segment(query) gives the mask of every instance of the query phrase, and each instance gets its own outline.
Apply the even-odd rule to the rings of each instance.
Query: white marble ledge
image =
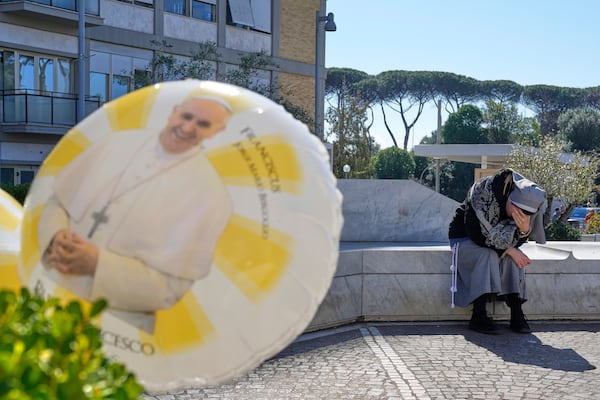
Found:
[[[549,241],[544,244],[538,244],[534,242],[525,244],[524,251],[529,255],[530,247],[532,252],[537,252],[547,258],[551,254],[559,255],[560,254],[572,255],[573,258],[579,260],[600,260],[600,242],[561,241]]]
[[[600,260],[600,242],[562,241],[549,241],[544,244],[539,244],[535,242],[527,242],[521,248],[527,255],[533,259],[544,260],[564,260],[571,256],[576,260]],[[341,242],[339,248],[340,252],[373,251],[381,251],[385,252],[390,251],[433,251],[450,252],[450,248],[448,244],[437,242]]]
[[[437,242],[400,242],[396,241],[390,242],[366,242],[358,241],[354,242],[346,241],[341,241],[339,247],[339,251],[355,251],[378,250],[384,250],[403,251],[408,250],[415,251],[413,250],[433,251],[431,250],[440,251],[450,251],[449,243]]]

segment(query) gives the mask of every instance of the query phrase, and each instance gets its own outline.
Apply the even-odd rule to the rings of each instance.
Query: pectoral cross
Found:
[[[93,225],[89,233],[88,234],[88,239],[92,237],[99,225],[103,223],[107,223],[109,219],[108,214],[107,216],[106,211],[110,203],[109,201],[99,212],[93,212],[92,214],[92,218],[94,221]]]

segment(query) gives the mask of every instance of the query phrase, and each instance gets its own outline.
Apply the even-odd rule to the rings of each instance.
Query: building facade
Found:
[[[272,58],[274,65],[258,72],[254,78],[272,85],[291,103],[313,114],[315,89],[315,12],[325,6],[324,0],[0,0],[0,163],[2,183],[17,184],[30,182],[43,161],[63,135],[81,119],[102,105],[139,87],[140,77],[145,75],[156,51],[168,52],[179,60],[187,60],[200,43],[215,42],[219,57],[211,62],[214,75],[236,68],[244,54],[261,52]],[[85,24],[80,23],[78,5],[85,2]]]

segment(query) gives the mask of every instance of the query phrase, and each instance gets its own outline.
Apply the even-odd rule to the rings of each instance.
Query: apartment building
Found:
[[[215,42],[220,56],[213,64],[214,74],[236,67],[242,55],[261,51],[272,57],[276,65],[261,71],[256,78],[279,86],[290,102],[310,112],[314,111],[315,75],[315,11],[325,8],[325,0],[0,0],[0,182],[14,184],[30,182],[43,161],[61,137],[80,120],[105,103],[139,87],[136,77],[146,71],[159,43],[166,43],[169,47],[161,49],[184,61],[200,43]],[[81,20],[78,5],[84,2],[85,23]]]

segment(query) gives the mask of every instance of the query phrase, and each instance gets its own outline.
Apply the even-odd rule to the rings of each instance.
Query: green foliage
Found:
[[[364,72],[349,68],[334,68],[327,68],[326,84],[325,89],[327,95],[331,94],[339,97],[349,93],[356,94],[356,91],[353,85],[365,79],[370,75]]]
[[[277,95],[277,88],[271,84],[266,71],[272,67],[278,67],[273,58],[263,51],[250,53],[240,53],[238,66],[229,68],[224,73],[217,75],[216,63],[220,62],[221,56],[215,43],[210,41],[202,42],[186,57],[177,57],[169,51],[173,46],[164,40],[161,42],[153,40],[151,43],[155,49],[153,57],[144,71],[136,71],[134,77],[134,84],[137,89],[156,83],[189,78],[201,80],[217,80],[249,89],[271,99],[280,104],[297,119],[312,127],[312,118],[306,110]]]
[[[297,120],[303,123],[309,127],[314,127],[314,120],[311,114],[307,110],[302,107],[296,105],[287,97],[283,96],[279,98],[278,103],[286,109],[286,111],[293,115]]]
[[[558,222],[554,222],[548,226],[545,230],[546,238],[549,241],[578,241],[581,239],[581,235],[578,229],[567,223]]]
[[[523,117],[519,112],[517,106],[513,103],[504,103],[487,100],[483,109],[483,118],[487,133],[487,142],[493,144],[501,144],[528,141],[532,141],[538,131],[535,127],[539,126],[535,121],[530,118]]]
[[[595,213],[588,222],[585,229],[584,233],[589,234],[595,234],[600,233],[600,213]]]
[[[440,164],[439,168],[440,174],[440,193],[457,201],[462,202],[466,196],[467,191],[473,182],[475,164],[440,160]],[[435,158],[417,157],[414,158],[417,165],[415,177],[419,177],[418,182],[433,189],[436,187],[436,177],[435,175],[437,167]]]
[[[517,131],[512,133],[512,143],[521,145],[525,146],[529,146],[538,147],[542,139],[541,132],[541,128],[539,123],[536,118],[530,117],[524,117],[520,126],[521,129]]]
[[[478,104],[489,100],[501,105],[508,112],[507,116],[511,116],[517,105],[525,106],[537,114],[534,118],[524,117],[516,129],[505,130],[505,123],[511,124],[517,120],[498,120],[496,115],[491,120],[496,131],[491,132],[490,143],[504,143],[510,130],[511,143],[526,144],[536,146],[540,138],[557,132],[557,118],[566,110],[584,106],[600,109],[600,86],[585,89],[542,85],[522,86],[515,82],[507,80],[481,81],[469,77],[448,72],[432,71],[387,71],[371,76],[361,71],[345,68],[331,68],[332,78],[327,77],[326,92],[329,98],[336,96],[339,88],[344,81],[350,83],[354,90],[361,93],[363,99],[369,103],[369,107],[386,105],[391,109],[401,115],[405,130],[405,145],[409,133],[413,130],[425,103],[437,103],[441,101],[446,112],[451,113],[458,111],[462,106],[469,104]],[[398,146],[393,130],[384,113],[383,121],[392,141]],[[473,141],[460,143],[485,143],[485,141],[477,139]],[[459,143],[453,140],[444,143]]]
[[[475,106],[467,104],[461,107],[457,112],[450,114],[442,129],[442,140],[444,144],[483,144],[487,143],[487,138],[486,133],[482,126],[484,121],[482,111]]]
[[[409,140],[410,132],[422,114],[425,104],[432,99],[431,73],[422,71],[410,71],[396,70],[394,71],[388,71],[378,74],[375,79],[375,85],[371,88],[375,89],[375,98],[378,103],[387,105],[389,109],[399,113],[404,127],[405,134],[403,144],[403,149],[407,149]],[[381,110],[389,133],[393,136],[385,115],[385,110],[382,106]],[[371,90],[365,84],[365,90]],[[393,144],[397,145],[395,139]]]
[[[475,168],[475,164],[451,161],[443,165],[442,174],[440,178],[440,192],[445,195],[461,203],[466,197],[468,191],[474,181]]]
[[[442,161],[440,164],[440,193],[459,202],[463,201],[474,179],[475,164],[452,161]],[[431,188],[435,188],[435,180],[436,162],[433,158],[419,157],[415,157],[416,167],[415,177],[419,177],[419,182]],[[425,137],[421,140],[421,144],[436,144],[436,132],[432,132],[430,136]]]
[[[414,156],[413,151],[411,153],[415,162],[415,178],[417,178],[420,183],[429,186],[429,179],[435,179],[434,175],[435,171],[435,162],[432,158],[419,156]]]
[[[397,147],[391,147],[378,152],[374,159],[374,170],[376,178],[381,179],[407,179],[414,175],[415,167],[415,162],[410,153]]]
[[[600,111],[588,107],[568,110],[562,113],[558,119],[558,134],[560,138],[570,143],[574,150],[587,151],[600,149]]]
[[[26,184],[12,185],[4,184],[0,184],[0,188],[12,196],[16,200],[21,204],[24,204],[25,199],[28,193],[30,187],[30,183],[24,183]]]
[[[343,91],[343,87],[338,90],[337,107],[330,107],[327,111],[327,120],[330,124],[326,136],[327,140],[332,140],[333,148],[333,171],[335,176],[339,178],[371,178],[373,174],[372,167],[372,157],[378,151],[378,147],[369,133],[369,129],[366,125],[367,117],[367,105],[358,94],[353,94],[349,88]],[[344,165],[348,165],[351,169],[347,175],[343,170]]]
[[[539,148],[525,147],[519,147],[514,149],[507,159],[506,166],[514,169],[544,188],[547,194],[548,204],[552,204],[553,198],[560,198],[565,202],[569,204],[585,203],[594,188],[594,184],[600,164],[600,160],[596,157],[586,155],[576,151],[570,154],[568,161],[564,157],[565,144],[550,136],[546,136],[541,140]],[[544,221],[550,221],[551,207],[548,207]]]
[[[491,90],[486,86],[481,84],[481,82],[473,78],[462,75],[446,72],[440,72],[436,71],[427,73],[430,82],[432,94],[432,98],[438,99],[442,98],[446,105],[447,112],[455,112],[462,106],[469,103],[474,103],[484,99]]]
[[[521,85],[509,80],[497,80],[493,81],[480,81],[481,91],[485,93],[489,100],[504,105],[517,103],[520,99],[523,89]]]
[[[558,129],[557,124],[557,120],[561,112],[569,109],[578,107],[582,105],[586,97],[585,89],[561,87],[548,85],[531,85],[524,87],[522,99],[522,103],[530,108],[537,113],[538,120],[540,121],[540,127],[542,136],[550,135],[556,133]]]
[[[151,43],[155,49],[153,56],[144,73],[138,73],[134,76],[135,88],[141,88],[154,83],[191,78],[202,80],[214,79],[216,67],[213,62],[221,56],[217,50],[216,43],[208,41],[199,43],[196,49],[192,50],[190,57],[183,59],[179,59],[168,52],[173,46],[164,40],[161,42],[153,40]]]
[[[261,82],[258,78],[258,72],[263,69],[270,67],[277,66],[273,59],[263,50],[259,52],[246,54],[240,54],[240,62],[237,68],[234,68],[219,76],[219,80],[252,90],[266,97],[273,98],[274,91],[270,84],[268,79]]]
[[[89,312],[84,310],[78,301],[72,301],[63,306],[57,298],[46,299],[23,288],[19,294],[6,290],[0,291],[0,398],[13,400],[116,399],[122,400],[137,399],[143,391],[143,387],[137,382],[135,376],[126,370],[124,365],[105,357],[101,349],[102,344],[100,331],[90,320],[98,316],[106,306],[106,302],[102,300],[94,303]]]

